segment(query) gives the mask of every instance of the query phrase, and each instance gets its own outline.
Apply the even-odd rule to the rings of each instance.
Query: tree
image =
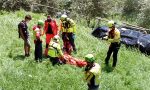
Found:
[[[138,24],[143,27],[148,28],[150,28],[150,1],[149,0],[145,0],[143,3],[142,7],[141,12],[139,15],[139,20]]]
[[[28,0],[0,0],[0,10],[4,10],[9,11],[19,10],[21,8],[28,11],[30,10],[30,1]]]
[[[140,12],[141,6],[141,2],[143,1],[139,0],[126,0],[124,4],[122,15],[127,17],[128,18],[137,18],[137,17]]]

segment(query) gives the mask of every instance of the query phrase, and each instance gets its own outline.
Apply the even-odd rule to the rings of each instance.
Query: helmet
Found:
[[[112,21],[108,21],[108,24],[107,24],[109,28],[110,28],[115,25],[115,22],[111,20]]]
[[[57,35],[55,35],[53,39],[54,41],[59,42],[60,37]]]
[[[92,63],[95,61],[94,56],[91,54],[87,54],[85,57],[85,61]]]
[[[67,15],[63,14],[62,16],[61,14],[60,20],[64,21],[63,20],[68,17],[67,16]]]
[[[45,23],[41,20],[38,20],[38,25],[43,26],[44,24]]]

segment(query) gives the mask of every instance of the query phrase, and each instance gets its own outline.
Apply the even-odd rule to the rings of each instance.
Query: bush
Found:
[[[39,13],[45,13],[49,14],[53,16],[55,13],[55,12],[59,11],[57,10],[58,6],[57,1],[51,0],[52,1],[44,0],[33,0],[35,1],[31,0],[1,0],[0,3],[0,10],[13,11],[20,10],[21,8],[27,11],[31,11]],[[36,3],[38,4],[35,4]]]
[[[127,17],[128,18],[135,18],[135,20],[140,12],[141,6],[141,2],[140,4],[141,0],[126,0],[124,4],[124,6],[123,10],[122,15]]]
[[[18,9],[23,8],[25,10],[29,11],[30,9],[30,1],[26,0],[18,0],[20,1],[16,0],[1,0],[0,3],[0,10],[5,10],[10,11],[14,10],[12,11],[16,10],[20,10]]]
[[[148,8],[144,10],[141,16],[142,16],[139,21],[139,25],[146,28],[150,28],[150,8]]]

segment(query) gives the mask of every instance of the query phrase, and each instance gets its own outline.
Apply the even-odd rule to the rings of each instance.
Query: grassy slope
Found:
[[[32,42],[31,57],[27,58],[23,58],[23,41],[20,39],[18,39],[17,26],[18,22],[22,19],[27,12],[21,11],[19,12],[11,13],[3,15],[0,15],[0,26],[1,24],[0,31],[0,37],[1,35],[0,44],[0,89],[9,90],[86,90],[87,86],[85,85],[87,84],[82,81],[83,74],[82,69],[72,66],[68,65],[58,66],[52,67],[48,60],[49,59],[45,59],[44,58],[45,62],[38,64],[33,61],[34,57],[33,55],[34,49],[33,39],[30,41]],[[78,50],[78,54],[73,56],[83,59],[82,58],[88,53],[93,53],[96,57],[98,63],[101,63],[102,67],[102,71],[101,88],[103,90],[149,90],[150,86],[150,82],[149,84],[150,78],[150,65],[150,59],[142,54],[141,54],[136,51],[131,50],[127,50],[123,45],[121,48],[119,54],[119,61],[116,69],[112,72],[107,72],[105,67],[104,65],[104,61],[107,51],[109,45],[110,44],[104,41],[100,41],[90,35],[91,30],[90,29],[78,24],[77,29],[77,35],[76,42]],[[29,13],[33,15],[33,19],[30,23],[30,29],[35,23],[38,19],[45,19],[44,15]],[[31,35],[32,37],[32,32]],[[45,47],[45,42],[44,45]]]

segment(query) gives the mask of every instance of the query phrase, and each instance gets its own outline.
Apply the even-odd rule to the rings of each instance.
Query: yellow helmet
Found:
[[[62,16],[61,14],[60,20],[64,21],[63,20],[68,17],[67,16],[67,15],[63,14]]]
[[[109,20],[107,26],[110,28],[115,25],[115,22],[111,20],[110,22]]]

